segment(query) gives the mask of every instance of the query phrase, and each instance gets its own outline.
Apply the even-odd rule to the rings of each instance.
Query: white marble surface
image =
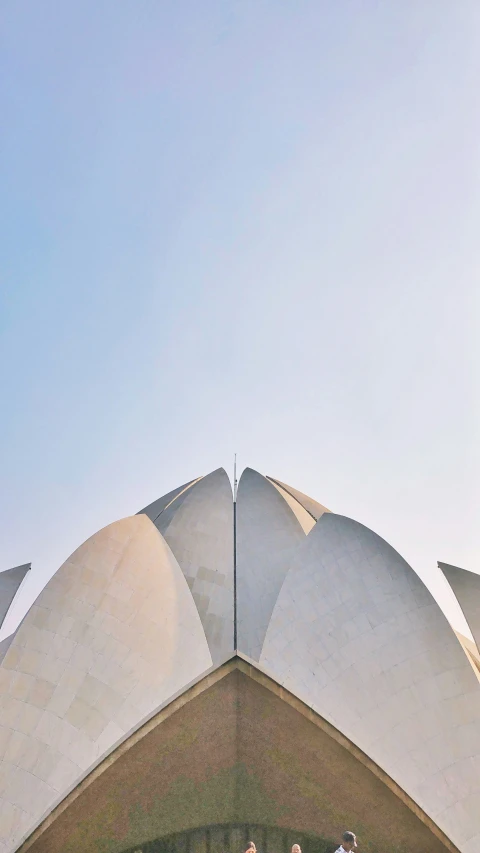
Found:
[[[295,515],[274,485],[254,470],[247,468],[242,474],[239,484],[237,498],[237,578],[238,650],[258,661],[270,617],[295,549],[305,540],[305,534]]]
[[[13,851],[19,840],[98,758],[165,700],[211,666],[212,661],[201,622],[184,577],[167,544],[146,515],[138,515],[110,525],[85,542],[55,574],[26,616],[0,668],[0,851]]]
[[[312,498],[291,486],[284,483],[270,476],[266,478],[276,484],[293,497],[312,517],[315,521],[319,519],[324,512],[328,512],[331,511]]]
[[[480,575],[451,565],[439,562],[438,565],[443,572],[453,591],[460,605],[475,642],[478,652],[480,652]]]
[[[198,482],[198,479],[190,481],[164,495],[153,502],[139,512],[146,515],[155,523],[163,512],[188,489],[195,483]]]
[[[325,513],[296,553],[277,600],[264,642],[260,663],[274,678],[325,717],[376,761],[438,824],[464,853],[476,853],[480,823],[480,688],[476,678],[450,626],[425,586],[398,553],[372,531],[349,519]]]
[[[316,521],[314,517],[288,492],[281,486],[270,478],[269,480],[286,502],[294,514],[301,527],[305,534],[308,534],[315,525]]]
[[[31,567],[30,562],[7,570],[0,573],[0,627],[1,627],[12,604]]]
[[[233,496],[229,479],[224,469],[218,469],[190,486],[158,519],[156,524],[175,555],[189,586],[199,613],[214,663],[219,664],[232,655],[234,648],[233,615],[234,611],[233,588]]]

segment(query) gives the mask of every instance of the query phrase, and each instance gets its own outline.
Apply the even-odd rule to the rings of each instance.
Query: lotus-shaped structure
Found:
[[[321,853],[346,826],[358,832],[363,850],[476,853],[480,843],[480,691],[477,644],[480,640],[480,576],[440,563],[463,609],[475,640],[461,643],[422,581],[396,551],[377,534],[277,480],[246,468],[234,502],[228,476],[220,469],[175,489],[135,515],[110,524],[78,548],[50,580],[14,634],[0,644],[0,850],[39,853],[114,853],[182,850],[186,853],[235,853],[253,832],[262,853],[283,853],[291,842],[300,840],[305,853]],[[0,608],[4,617],[28,566],[0,574]]]

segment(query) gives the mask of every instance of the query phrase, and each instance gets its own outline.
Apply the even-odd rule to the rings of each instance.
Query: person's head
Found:
[[[345,831],[342,837],[342,845],[345,851],[352,851],[357,847],[357,843],[355,834],[349,831]]]
[[[291,853],[302,853],[300,845],[298,843],[294,843],[291,850]]]
[[[254,842],[252,841],[248,841],[245,849],[245,853],[256,853],[256,847]]]

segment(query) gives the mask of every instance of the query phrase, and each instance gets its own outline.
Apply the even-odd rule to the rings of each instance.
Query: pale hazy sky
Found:
[[[176,485],[222,465],[231,470],[234,450],[240,462],[295,485],[335,511],[356,518],[384,536],[409,561],[460,625],[436,566],[437,559],[480,572],[478,409],[480,214],[480,3],[476,0],[84,0],[3,0],[0,11],[1,217],[0,372],[1,570],[31,560],[34,569],[17,605],[15,618],[70,552],[97,529],[137,510]]]

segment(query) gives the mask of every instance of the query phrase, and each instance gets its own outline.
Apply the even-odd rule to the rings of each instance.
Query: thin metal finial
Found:
[[[233,496],[234,502],[236,502],[237,494],[237,484],[238,486],[237,477],[237,455],[235,452],[234,457],[234,483]]]
[[[237,485],[237,465],[236,452],[234,455],[234,477],[233,500],[233,584],[234,588],[233,591],[234,599],[233,603],[234,607],[234,623],[233,640],[234,650],[236,653],[237,647],[237,555],[236,551],[237,537],[237,515],[236,511]]]

